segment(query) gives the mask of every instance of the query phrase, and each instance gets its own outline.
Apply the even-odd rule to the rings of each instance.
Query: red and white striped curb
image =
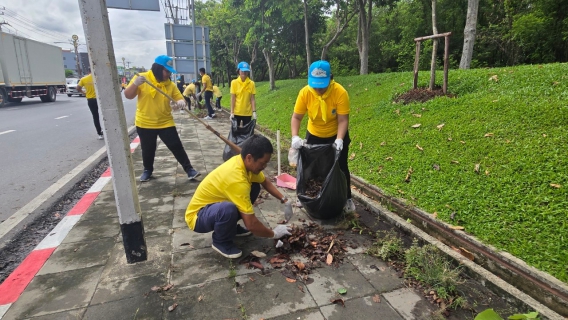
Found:
[[[19,297],[24,290],[51,255],[62,242],[69,232],[79,220],[95,200],[107,183],[112,179],[110,168],[107,169],[67,214],[56,226],[34,249],[8,277],[4,282],[0,284],[0,318],[1,320],[10,307]],[[136,137],[129,146],[132,154],[140,143],[139,137]]]

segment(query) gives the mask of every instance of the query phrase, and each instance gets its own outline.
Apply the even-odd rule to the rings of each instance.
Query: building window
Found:
[[[66,57],[63,57],[63,60],[66,60]]]

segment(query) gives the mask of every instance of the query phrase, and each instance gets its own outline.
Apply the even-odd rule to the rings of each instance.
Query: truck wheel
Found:
[[[71,97],[73,95],[71,94],[67,94],[68,97]]]
[[[55,88],[50,86],[47,91],[47,95],[43,96],[40,96],[41,101],[44,102],[55,102],[56,100],[56,90]]]
[[[0,88],[0,108],[4,106],[6,102],[6,94],[4,90]]]

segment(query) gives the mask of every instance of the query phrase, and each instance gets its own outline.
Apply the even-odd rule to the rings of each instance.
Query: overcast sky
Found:
[[[13,33],[39,41],[56,45],[66,49],[73,49],[71,35],[78,34],[80,44],[79,51],[87,52],[86,42],[79,11],[78,0],[0,0],[0,12],[4,11],[4,15],[0,15],[0,22],[5,21],[11,25],[2,25],[2,30]],[[122,56],[133,66],[150,68],[156,56],[166,53],[164,25],[167,21],[162,7],[160,12],[137,11],[114,9],[109,9],[109,17],[114,50],[117,63],[122,65]],[[67,42],[56,44],[53,42]]]

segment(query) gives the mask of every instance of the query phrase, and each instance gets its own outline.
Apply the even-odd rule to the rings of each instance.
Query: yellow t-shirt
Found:
[[[323,96],[328,95],[324,100],[327,106],[327,122],[323,121],[319,98],[310,91],[308,85],[300,90],[294,108],[294,113],[300,114],[304,114],[308,113],[309,119],[307,128],[310,133],[321,138],[327,138],[336,135],[338,131],[338,126],[337,115],[348,115],[350,112],[350,103],[348,94],[344,87],[335,82],[332,82]],[[313,113],[316,116],[312,118]]]
[[[234,114],[240,116],[252,116],[253,112],[250,100],[251,100],[251,96],[256,94],[255,83],[250,78],[246,78],[243,82],[239,76],[237,79],[232,80],[230,89],[230,93],[236,97],[235,101]]]
[[[204,86],[206,92],[207,91],[213,91],[213,88],[211,78],[206,74],[205,73],[202,77],[201,81],[203,86]]]
[[[238,211],[244,214],[254,214],[254,210],[250,199],[251,183],[255,182],[262,183],[266,180],[263,172],[256,174],[247,171],[240,154],[233,157],[215,169],[204,178],[197,188],[185,212],[185,221],[190,229],[194,230],[199,210],[210,204],[228,201],[236,205]]]
[[[90,74],[80,79],[78,83],[78,85],[85,88],[86,92],[86,98],[89,99],[96,98],[96,94],[93,77],[92,74]]]
[[[175,126],[169,103],[169,99],[147,84],[145,82],[137,88],[137,107],[135,119],[135,125],[142,128],[157,129]],[[168,79],[158,83],[151,70],[140,74],[157,87],[166,93],[177,101],[184,99],[177,87],[175,83]],[[129,86],[133,83],[137,76],[134,76],[131,80]]]
[[[222,97],[222,93],[218,86],[214,85],[216,86],[213,86],[213,94],[217,97],[219,98]]]
[[[195,84],[191,83],[192,84],[187,85],[183,93],[184,96],[189,97],[191,95],[195,94]]]

